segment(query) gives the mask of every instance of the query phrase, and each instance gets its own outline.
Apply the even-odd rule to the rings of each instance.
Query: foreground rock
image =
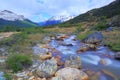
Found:
[[[82,67],[80,57],[76,55],[70,55],[68,60],[65,61],[65,67],[77,68],[80,69]]]
[[[94,44],[98,44],[102,42],[103,38],[103,36],[101,32],[95,32],[89,35],[88,36],[88,37],[84,39],[84,42],[87,43]]]
[[[36,72],[38,76],[46,78],[53,76],[57,70],[57,62],[53,57],[52,59],[44,61],[42,64],[40,64]]]
[[[67,67],[68,68],[59,69],[61,70],[57,71],[55,75],[57,77],[52,78],[52,80],[88,80],[88,78],[87,74],[80,70],[79,69]]]

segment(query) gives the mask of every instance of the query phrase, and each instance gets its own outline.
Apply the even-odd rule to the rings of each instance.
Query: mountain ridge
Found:
[[[3,10],[5,11],[1,11],[0,14],[0,28],[2,28],[6,26],[10,26],[23,27],[27,27],[38,26],[37,23],[35,23],[26,18],[22,15],[15,14],[14,12],[7,10]]]
[[[111,3],[103,7],[99,8],[93,9],[85,13],[75,17],[75,18],[72,19],[64,23],[74,24],[83,22],[87,22],[100,21],[102,17],[103,19],[103,17],[106,18],[110,18],[117,15],[120,15],[120,0],[116,0]]]

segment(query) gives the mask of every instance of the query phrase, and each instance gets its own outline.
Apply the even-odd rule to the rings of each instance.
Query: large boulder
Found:
[[[57,77],[52,78],[52,80],[88,80],[88,78],[87,74],[80,70],[79,69],[67,67],[68,68],[64,68],[57,71],[55,75]]]
[[[67,67],[76,68],[80,69],[82,66],[81,61],[79,56],[75,55],[70,55],[68,59],[68,60],[65,61],[65,65],[63,66]]]
[[[47,45],[37,44],[37,45],[33,47],[33,53],[38,57],[43,60],[50,59],[52,57],[52,53],[50,53]]]
[[[54,77],[50,80],[64,80],[62,77],[58,76]]]
[[[52,59],[44,61],[43,63],[39,65],[38,69],[36,71],[37,75],[41,77],[47,78],[53,76],[57,70],[57,62],[53,57]]]
[[[91,34],[87,36],[88,37],[83,40],[85,43],[96,44],[100,44],[98,43],[102,42],[103,38],[103,36],[101,32],[95,32]]]

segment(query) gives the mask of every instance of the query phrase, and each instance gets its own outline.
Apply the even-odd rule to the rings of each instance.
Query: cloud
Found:
[[[78,15],[87,11],[91,9],[100,7],[108,4],[113,1],[115,0],[0,0],[0,4],[1,4],[0,10],[10,10],[18,14],[24,15],[27,18],[31,19],[33,21],[37,22],[45,20],[53,16],[58,16],[62,15],[67,16],[74,15]]]

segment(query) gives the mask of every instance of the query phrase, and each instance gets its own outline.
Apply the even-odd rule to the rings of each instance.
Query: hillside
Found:
[[[88,35],[93,32],[96,31],[101,31],[103,34],[105,38],[104,44],[108,46],[113,50],[116,51],[120,51],[120,36],[119,38],[120,32],[119,34],[120,28],[120,0],[115,0],[117,1],[114,1],[108,5],[107,5],[103,7],[91,10],[74,18],[64,23],[58,25],[61,27],[76,27],[76,29],[77,29],[75,33],[76,33],[78,38],[82,40]]]
[[[120,15],[120,0],[117,0],[113,2],[106,6],[99,8],[91,10],[86,13],[80,15],[76,17],[75,18],[68,21],[63,24],[73,24],[71,25],[83,22],[99,22],[103,20],[104,19],[109,19],[117,15]]]

